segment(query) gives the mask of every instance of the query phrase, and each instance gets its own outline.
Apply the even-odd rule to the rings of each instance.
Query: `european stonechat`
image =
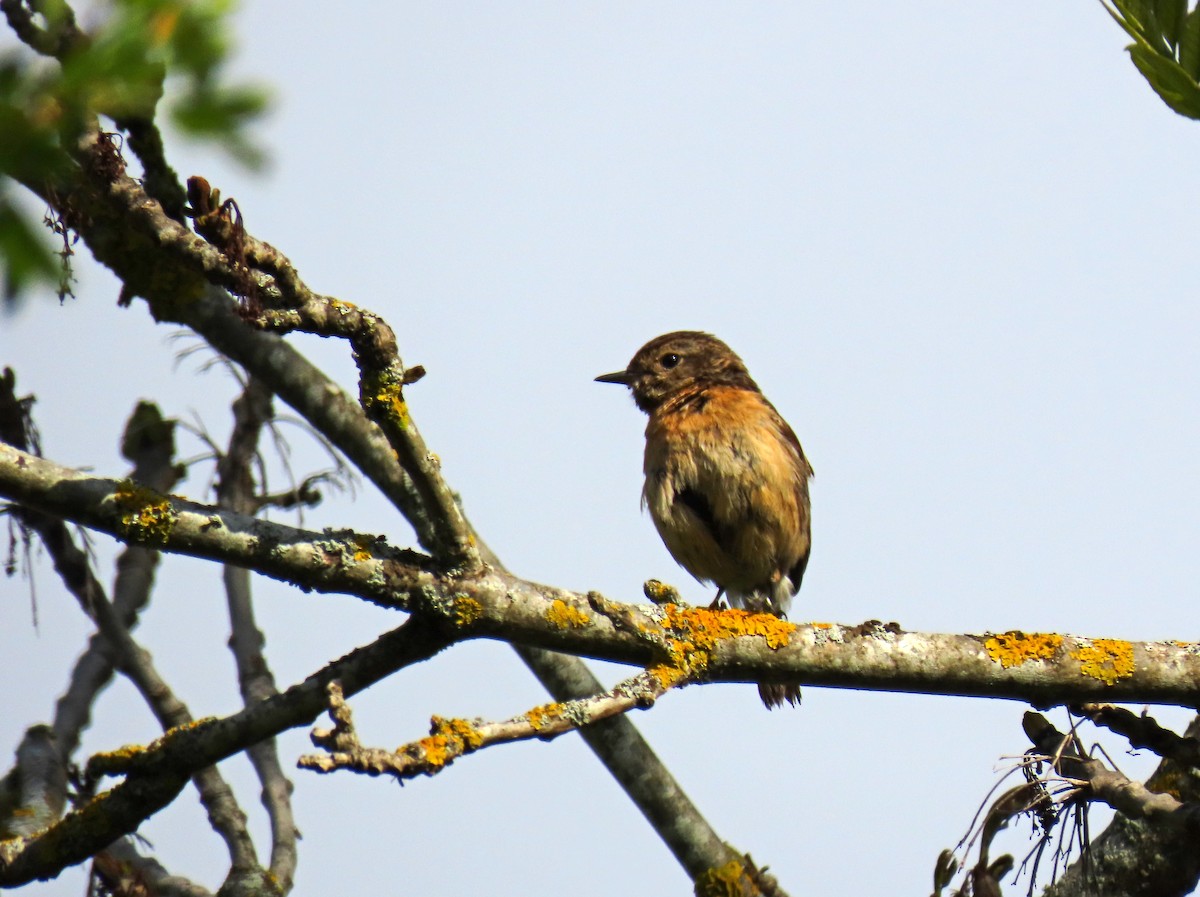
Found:
[[[625,370],[599,376],[596,381],[629,386],[637,406],[649,416],[646,432],[643,500],[669,552],[695,579],[715,584],[732,606],[784,616],[802,581],[810,553],[810,502],[808,480],[814,473],[793,430],[762,393],[740,358],[722,341],[704,332],[680,331],[656,337],[638,350]],[[800,701],[798,683],[760,684],[759,693],[768,708]]]

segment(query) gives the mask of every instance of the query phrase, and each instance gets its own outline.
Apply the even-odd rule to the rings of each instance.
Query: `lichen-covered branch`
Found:
[[[0,446],[0,495],[132,542],[241,565],[308,589],[354,595],[377,604],[431,616],[450,625],[457,639],[485,637],[608,659],[698,680],[758,682],[794,679],[810,685],[1017,699],[1041,705],[1098,700],[1189,705],[1198,701],[1200,646],[1177,642],[1142,642],[1014,632],[985,636],[904,632],[897,624],[792,624],[769,615],[698,608],[628,606],[628,613],[646,632],[636,632],[594,609],[595,599],[487,569],[468,575],[447,571],[416,552],[393,548],[377,538],[342,532],[315,533],[239,515],[116,481],[86,476],[6,446]]]
[[[434,525],[434,555],[454,566],[477,567],[480,558],[469,528],[453,494],[410,417],[402,389],[425,374],[423,368],[406,369],[400,360],[394,331],[380,316],[338,299],[315,293],[304,283],[289,260],[276,249],[246,232],[239,208],[230,199],[222,203],[218,193],[203,178],[192,177],[187,186],[197,232],[220,251],[226,265],[219,282],[248,299],[247,316],[260,328],[283,334],[295,331],[345,339],[351,345],[360,376],[360,403],[391,444],[422,499],[425,512]]]
[[[433,718],[429,736],[393,750],[363,747],[357,740],[340,691],[330,687],[330,712],[337,725],[334,730],[315,729],[311,738],[317,746],[326,748],[326,753],[301,756],[300,767],[328,773],[342,768],[374,775],[386,774],[402,780],[422,775],[434,775],[463,755],[494,745],[534,739],[548,740],[633,709],[649,707],[672,686],[647,670],[624,681],[608,691],[577,700],[538,706],[518,716],[502,721],[491,721]]]
[[[1200,851],[1196,850],[1197,838],[1185,828],[1155,825],[1146,818],[1128,817],[1118,813],[1105,831],[1093,840],[1087,857],[1074,863],[1060,878],[1046,889],[1043,897],[1092,897],[1097,894],[1130,895],[1180,895],[1192,893],[1200,880]],[[1145,784],[1154,791],[1167,793],[1191,804],[1200,803],[1200,770],[1165,759]],[[1193,719],[1183,737],[1200,738],[1200,716]]]
[[[123,774],[125,779],[36,836],[0,842],[0,887],[10,887],[53,876],[68,866],[85,860],[121,836],[131,833],[145,820],[174,800],[195,770],[211,765],[287,729],[311,724],[326,707],[325,686],[334,679],[341,681],[349,696],[406,666],[426,660],[450,643],[443,633],[423,619],[415,618],[367,646],[359,648],[275,696],[222,719],[208,719],[169,731],[147,748],[128,747],[114,753],[94,756],[88,765],[89,777]]]
[[[39,533],[68,589],[75,595],[85,613],[95,621],[113,663],[134,684],[165,730],[192,722],[192,716],[158,672],[148,652],[134,641],[120,613],[116,611],[93,571],[86,555],[73,541],[63,521],[42,512],[22,510],[22,518]],[[227,844],[234,869],[251,869],[258,864],[246,821],[227,782],[214,766],[197,770],[193,779],[213,826]],[[178,476],[171,459],[173,452],[172,426],[165,423],[155,407],[144,403],[136,409],[127,426],[123,447],[124,454],[136,463],[136,471],[171,485]],[[0,392],[0,407],[13,404],[12,377],[8,377]],[[145,556],[152,566],[157,563],[157,553],[133,548]],[[6,439],[17,436],[3,428]],[[10,420],[14,415],[0,413],[0,418]]]
[[[85,165],[63,154],[57,165],[61,175],[51,183],[26,178],[24,184],[53,208],[81,235],[97,259],[124,281],[123,296],[144,295],[155,318],[188,325],[218,350],[258,376],[334,444],[411,522],[423,547],[433,551],[439,543],[436,527],[419,493],[380,430],[340,388],[278,336],[251,329],[236,312],[224,291],[205,281],[211,279],[230,288],[236,280],[216,249],[166,215],[134,179],[113,172],[104,143],[91,136],[79,150]],[[716,836],[688,801],[679,816],[681,789],[626,718],[618,717],[590,729],[585,738],[691,873],[701,863],[706,869],[722,865],[714,860],[727,855]],[[567,681],[581,688],[594,678],[578,658],[517,646],[517,650],[556,698],[581,697],[578,691],[568,695],[553,691]],[[476,535],[474,543],[494,569],[504,569]]]

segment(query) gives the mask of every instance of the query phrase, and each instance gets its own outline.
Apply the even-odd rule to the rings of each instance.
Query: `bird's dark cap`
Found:
[[[595,378],[595,382],[610,383],[629,386],[631,382],[631,377],[628,371],[619,371],[617,372],[603,374]]]

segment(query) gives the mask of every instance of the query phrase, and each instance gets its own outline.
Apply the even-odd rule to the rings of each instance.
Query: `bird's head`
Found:
[[[614,383],[629,386],[638,407],[645,412],[651,412],[670,397],[686,390],[714,385],[726,385],[758,390],[743,362],[724,342],[709,334],[696,331],[678,331],[659,336],[645,344],[634,356],[625,370],[602,375],[596,378],[597,382]]]

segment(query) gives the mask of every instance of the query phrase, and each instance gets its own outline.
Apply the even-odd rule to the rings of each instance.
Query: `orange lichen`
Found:
[[[812,622],[810,625],[815,629],[823,630],[827,630],[833,628],[834,624],[830,623],[822,622]]]
[[[1030,660],[1052,660],[1063,641],[1062,636],[1052,633],[1024,633],[1017,630],[990,636],[984,643],[984,647],[991,659],[998,662],[1006,669],[1018,666]]]
[[[658,580],[652,579],[645,582],[643,586],[643,593],[654,603],[660,605],[680,601],[678,590],[670,585]]]
[[[178,518],[169,498],[129,479],[119,481],[112,499],[119,512],[119,525],[124,535],[137,542],[155,544],[166,544]]]
[[[694,884],[694,892],[697,897],[736,897],[748,893],[758,893],[759,889],[754,884],[742,862],[735,859],[721,866],[707,869],[696,878]],[[746,885],[752,886],[753,890],[747,892]]]
[[[479,619],[483,614],[483,605],[478,601],[466,595],[456,595],[453,600],[453,621],[460,626],[469,626]]]
[[[410,419],[408,409],[402,393],[402,384],[398,382],[381,384],[379,389],[375,390],[372,399],[401,429],[407,429]]]
[[[684,670],[677,666],[669,664],[660,664],[648,669],[648,671],[659,683],[662,688],[669,688],[680,682],[684,678],[685,674]]]
[[[435,715],[431,720],[431,735],[417,742],[415,746],[431,768],[439,769],[450,763],[456,758],[479,748],[483,742],[483,735],[466,720],[458,718],[446,719]]]
[[[526,713],[526,717],[535,730],[540,730],[553,718],[560,717],[562,712],[562,704],[558,703],[550,703],[533,708]]]
[[[372,559],[371,547],[375,543],[376,539],[372,536],[359,534],[354,534],[350,540],[354,546],[353,559],[356,561],[364,561]]]
[[[680,677],[701,674],[707,667],[712,651],[721,640],[743,636],[761,636],[773,650],[788,645],[796,626],[769,614],[751,613],[740,609],[716,610],[705,608],[683,607],[669,603],[663,607],[665,614],[663,625],[671,636],[667,642],[673,664],[650,670],[664,685],[674,684]],[[678,674],[672,675],[668,671],[673,666]]]
[[[762,636],[773,650],[788,645],[796,626],[771,614],[753,613],[738,609],[716,610],[705,608],[666,605],[664,626],[704,650],[711,650],[722,639],[744,636]]]
[[[1112,639],[1094,639],[1090,644],[1071,652],[1070,656],[1079,661],[1081,675],[1088,676],[1102,681],[1111,686],[1121,679],[1131,677],[1135,669],[1132,645],[1127,641]]]
[[[546,620],[552,625],[562,630],[573,628],[582,628],[588,625],[590,618],[586,613],[568,604],[561,599],[555,599],[545,614]]]

